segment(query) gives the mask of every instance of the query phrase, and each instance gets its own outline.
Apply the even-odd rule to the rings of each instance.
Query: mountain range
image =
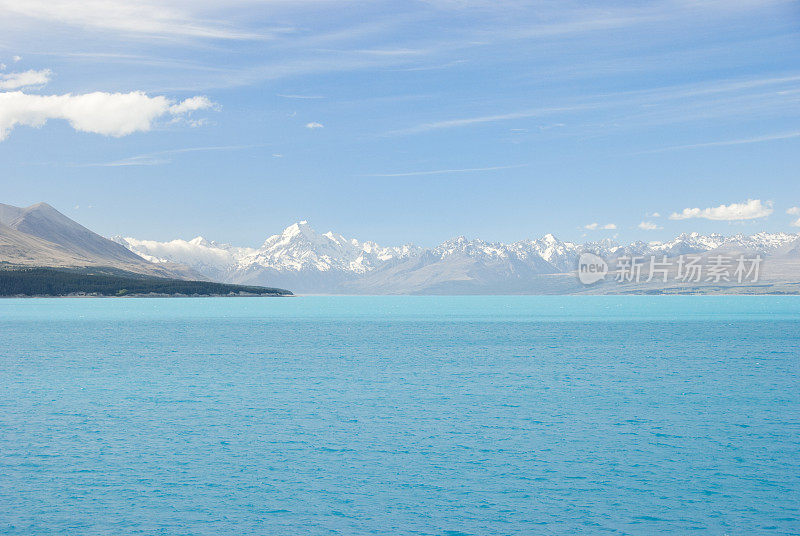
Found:
[[[353,240],[332,232],[318,233],[304,220],[268,238],[258,248],[235,246],[199,238],[161,242],[118,236],[108,240],[67,217],[45,202],[23,208],[0,204],[0,268],[111,269],[139,276],[287,288],[299,293],[348,294],[510,294],[633,293],[712,293],[717,292],[800,293],[800,234],[780,233],[758,233],[753,235],[683,234],[665,242],[635,242],[623,245],[611,240],[580,243],[562,241],[550,234],[537,239],[518,241],[510,244],[457,237],[431,248],[408,245],[385,247],[369,241]],[[699,280],[689,284],[669,284],[657,281],[616,285],[610,276],[593,285],[582,285],[576,276],[579,259],[588,252],[607,260],[612,277],[619,268],[619,261],[626,257],[654,257],[675,259],[682,255],[696,255],[708,260],[715,256],[760,255],[764,260],[758,284],[736,285]]]
[[[760,233],[752,235],[683,234],[667,242],[638,242],[620,244],[610,240],[582,243],[564,242],[549,234],[535,240],[524,240],[508,244],[458,237],[430,249],[410,245],[384,247],[372,242],[363,242],[332,233],[318,233],[304,220],[270,237],[258,248],[243,247],[209,241],[202,237],[164,242],[118,237],[112,239],[148,261],[173,266],[179,263],[213,280],[239,284],[268,284],[306,293],[399,294],[548,294],[621,291],[608,285],[587,288],[574,277],[580,255],[589,251],[611,262],[625,256],[653,256],[675,258],[681,255],[762,255],[765,259],[762,277],[769,285],[782,284],[781,291],[793,291],[800,280],[800,235],[787,233]],[[701,292],[709,285],[699,284],[687,290]],[[635,288],[643,292],[654,290],[656,285]]]

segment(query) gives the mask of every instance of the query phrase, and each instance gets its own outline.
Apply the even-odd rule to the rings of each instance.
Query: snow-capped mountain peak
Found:
[[[304,220],[288,226],[281,234],[270,236],[257,251],[246,260],[249,264],[277,270],[306,271],[339,271],[358,274],[373,270],[379,265],[396,258],[407,256],[410,250],[401,248],[383,248],[372,242],[360,242],[355,239],[348,239],[330,231],[320,235]]]
[[[198,236],[193,239],[189,241],[190,244],[198,246],[210,247],[212,246],[211,242],[210,242],[203,237],[202,236]]]

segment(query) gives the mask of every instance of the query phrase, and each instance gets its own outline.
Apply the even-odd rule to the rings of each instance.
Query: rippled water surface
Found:
[[[800,524],[800,298],[780,297],[306,297],[279,299],[60,299],[0,300],[0,534],[431,534],[452,535],[612,533],[798,534]]]

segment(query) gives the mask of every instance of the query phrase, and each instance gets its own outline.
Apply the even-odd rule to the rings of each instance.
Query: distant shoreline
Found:
[[[43,267],[0,269],[0,297],[24,298],[29,297],[79,297],[83,298],[102,297],[282,297],[294,295],[291,291],[278,288],[229,284],[205,281],[159,278],[127,272],[111,268],[83,269],[72,270]]]
[[[104,295],[77,294],[63,295],[26,295],[22,294],[16,295],[0,295],[0,300],[5,299],[41,299],[64,298],[70,298],[93,299],[97,298],[118,299],[157,298],[228,298],[290,298],[299,296],[292,294],[196,294],[192,295],[182,294],[153,294],[131,294],[122,296]]]

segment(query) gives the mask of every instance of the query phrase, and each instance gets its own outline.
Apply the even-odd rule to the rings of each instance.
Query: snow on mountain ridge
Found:
[[[432,250],[434,254],[443,259],[453,255],[463,254],[474,257],[495,258],[508,258],[509,252],[506,246],[500,243],[490,243],[479,239],[469,240],[463,236],[446,241]]]
[[[179,240],[161,242],[115,237],[115,241],[153,262],[169,262],[185,264],[205,275],[225,281],[235,281],[238,274],[260,270],[268,270],[279,273],[298,273],[338,274],[343,277],[355,277],[408,260],[426,258],[436,262],[465,257],[487,265],[499,262],[522,264],[537,273],[562,273],[574,270],[579,256],[582,252],[592,252],[610,259],[626,255],[644,256],[657,255],[673,256],[706,252],[719,249],[758,251],[768,253],[799,240],[800,236],[786,233],[758,233],[751,236],[737,235],[728,237],[718,234],[687,233],[665,242],[638,242],[622,245],[609,239],[581,244],[561,241],[551,234],[532,240],[523,240],[509,244],[459,237],[444,242],[434,248],[426,249],[411,245],[384,247],[372,242],[346,238],[330,231],[319,235],[305,220],[290,225],[279,234],[269,236],[259,248],[240,247],[209,241],[199,236],[189,241]]]

